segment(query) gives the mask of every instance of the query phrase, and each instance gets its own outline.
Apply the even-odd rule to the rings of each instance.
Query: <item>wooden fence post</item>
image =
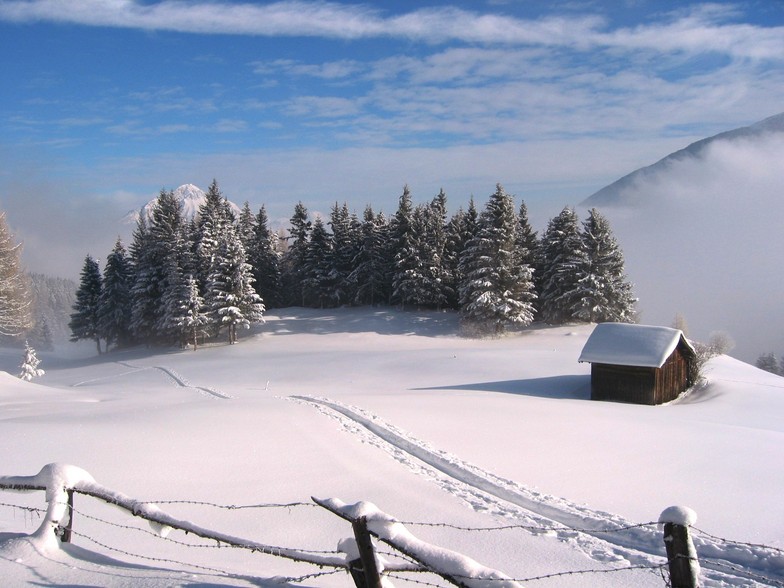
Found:
[[[682,507],[670,507],[663,512],[658,521],[664,525],[664,540],[668,561],[670,576],[670,581],[672,588],[698,588],[700,567],[695,548],[689,533],[689,528],[696,520],[696,514],[689,509]]]
[[[71,543],[73,520],[73,509],[74,493],[73,489],[67,489],[68,521],[65,526],[60,528],[61,533],[60,538],[61,542],[66,543]]]
[[[356,560],[350,562],[350,571],[357,588],[382,588],[381,580],[377,565],[371,537],[367,527],[367,518],[363,516],[351,522],[359,554],[362,567],[362,575],[356,567]]]

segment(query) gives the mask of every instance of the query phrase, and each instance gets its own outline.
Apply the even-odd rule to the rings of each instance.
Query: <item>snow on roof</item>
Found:
[[[582,362],[644,367],[661,367],[677,346],[681,339],[686,340],[681,330],[672,328],[622,323],[599,323],[586,342],[578,361]]]

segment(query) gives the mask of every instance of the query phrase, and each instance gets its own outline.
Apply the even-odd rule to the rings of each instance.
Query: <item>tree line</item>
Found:
[[[101,271],[91,255],[85,260],[71,322],[72,340],[94,339],[98,347],[133,343],[196,344],[201,338],[225,332],[230,343],[236,342],[237,330],[261,320],[266,308],[293,306],[324,308],[352,305],[378,305],[459,310],[462,322],[478,333],[501,333],[512,324],[525,326],[537,319],[550,324],[635,320],[635,300],[624,270],[623,255],[606,219],[595,208],[581,224],[573,208],[566,207],[550,221],[540,238],[531,227],[524,201],[517,210],[513,199],[499,183],[481,212],[471,203],[448,217],[444,190],[427,203],[414,205],[408,186],[404,187],[395,213],[389,217],[366,206],[361,219],[344,205],[334,204],[328,218],[311,217],[301,201],[295,205],[287,236],[281,237],[271,229],[264,205],[255,215],[246,203],[237,217],[214,180],[194,220],[183,219],[182,206],[171,191],[161,190],[149,218],[140,215],[128,252],[119,239]]]

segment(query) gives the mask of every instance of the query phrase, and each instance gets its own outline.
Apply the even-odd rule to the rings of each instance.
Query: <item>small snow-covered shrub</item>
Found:
[[[38,368],[40,361],[37,357],[34,349],[26,342],[25,345],[25,354],[20,369],[19,379],[20,378],[26,381],[30,381],[35,377],[39,377],[45,374],[43,369]]]

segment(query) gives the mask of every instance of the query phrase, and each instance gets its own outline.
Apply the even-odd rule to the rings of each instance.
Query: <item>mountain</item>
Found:
[[[747,127],[736,129],[698,141],[650,166],[634,172],[603,188],[582,202],[580,206],[601,208],[612,224],[624,252],[626,268],[638,298],[642,322],[669,325],[677,313],[686,318],[692,338],[705,342],[713,331],[724,331],[737,342],[732,355],[751,363],[763,353],[784,351],[784,308],[779,297],[782,290],[781,252],[784,248],[782,185],[784,181],[784,114],[779,114]]]
[[[633,203],[634,195],[638,193],[637,185],[654,180],[661,174],[667,174],[673,166],[703,157],[716,143],[731,142],[741,139],[754,141],[770,134],[784,134],[784,113],[780,113],[749,126],[727,131],[692,143],[686,147],[667,156],[652,165],[641,168],[625,176],[594,193],[580,204],[586,207],[596,207],[629,204]]]
[[[180,186],[174,191],[174,195],[182,202],[184,218],[189,221],[193,219],[197,216],[200,206],[204,203],[206,196],[205,192],[198,187],[192,184],[185,184]],[[154,205],[157,200],[157,196],[145,204],[139,211],[130,211],[123,219],[124,224],[135,224],[142,213],[150,221]],[[239,216],[241,210],[239,206],[234,203],[229,201],[231,207],[236,216]]]

